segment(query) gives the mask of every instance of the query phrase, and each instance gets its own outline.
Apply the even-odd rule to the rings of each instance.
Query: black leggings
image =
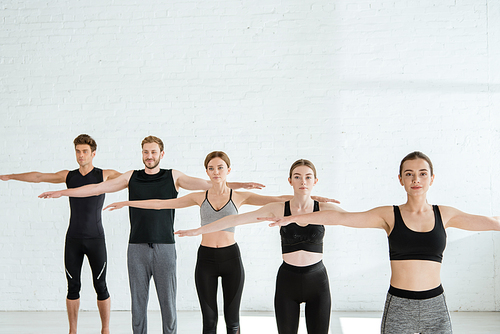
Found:
[[[279,334],[296,334],[298,331],[300,312],[300,303],[305,302],[305,316],[307,332],[311,334],[327,334],[329,326],[331,307],[331,299],[327,272],[321,260],[319,263],[304,267],[293,266],[283,262],[279,270],[277,275],[275,299],[275,312],[278,329]]]
[[[106,282],[107,256],[105,242],[105,238],[93,239],[79,239],[66,237],[65,252],[64,257],[68,290],[67,298],[71,300],[75,300],[80,298],[81,280],[81,272],[84,256],[87,256],[92,272],[94,288],[97,294],[97,300],[104,300],[109,298]]]
[[[222,277],[222,283],[224,306],[224,316],[228,334],[235,334],[240,333],[239,315],[239,311],[244,281],[244,270],[238,245],[236,243],[230,246],[221,248],[215,248],[200,246],[198,252],[198,257],[195,272],[195,281],[202,313],[203,319],[203,334],[215,334],[216,330],[218,317],[217,300],[218,277]]]

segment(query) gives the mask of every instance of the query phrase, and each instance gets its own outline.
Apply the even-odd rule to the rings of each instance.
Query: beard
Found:
[[[152,169],[156,168],[159,164],[160,163],[160,159],[156,159],[158,160],[154,160],[153,162],[149,162],[149,164],[153,164],[152,165],[148,165],[148,163],[146,160],[143,160],[143,162],[146,168],[148,169]]]

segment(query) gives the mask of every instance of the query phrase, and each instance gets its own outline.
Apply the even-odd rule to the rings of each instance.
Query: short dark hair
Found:
[[[78,145],[89,145],[91,149],[92,152],[96,151],[97,147],[97,144],[95,140],[90,136],[86,134],[81,134],[75,138],[73,143],[74,143],[76,149],[77,144]]]
[[[429,157],[423,153],[419,151],[415,151],[408,154],[408,155],[404,157],[400,164],[399,175],[402,176],[403,170],[402,172],[403,164],[403,163],[409,160],[413,160],[422,159],[426,161],[429,165],[431,177],[433,174],[433,165]]]

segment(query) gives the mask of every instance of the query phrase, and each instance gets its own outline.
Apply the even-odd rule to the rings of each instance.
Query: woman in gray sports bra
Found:
[[[224,297],[224,315],[228,334],[240,333],[239,312],[244,280],[244,272],[239,249],[234,237],[234,227],[230,227],[223,230],[212,233],[203,234],[201,244],[198,251],[198,258],[195,273],[196,286],[203,317],[203,334],[215,334],[218,320],[217,301],[217,293],[218,277],[222,277],[222,285]],[[293,196],[264,196],[249,192],[234,191],[227,186],[226,179],[231,170],[229,157],[223,152],[215,151],[207,155],[204,164],[207,173],[212,183],[212,187],[205,192],[195,192],[176,199],[162,200],[129,201],[114,203],[104,208],[112,210],[127,206],[148,209],[172,209],[183,208],[196,205],[200,206],[201,225],[204,226],[226,216],[237,216],[239,207],[245,204],[259,206],[274,202],[289,200]],[[318,197],[317,200],[326,201],[335,201]]]
[[[390,257],[392,274],[384,311],[381,330],[383,334],[419,333],[446,334],[452,333],[451,323],[444,296],[444,291],[441,285],[440,272],[442,255],[446,242],[445,228],[451,227],[474,231],[500,230],[500,217],[488,217],[467,214],[451,207],[431,205],[427,202],[426,194],[434,180],[432,161],[424,154],[417,151],[409,154],[401,161],[399,179],[407,194],[407,201],[404,205],[378,207],[365,212],[353,213],[334,211],[326,211],[302,215],[295,215],[281,218],[268,216],[264,219],[272,221],[271,226],[285,226],[293,222],[297,224],[340,225],[361,228],[379,228],[385,230],[389,238]]]

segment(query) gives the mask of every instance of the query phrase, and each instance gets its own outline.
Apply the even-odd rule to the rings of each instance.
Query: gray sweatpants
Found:
[[[176,253],[175,244],[133,244],[129,243],[127,257],[128,264],[129,280],[132,304],[132,325],[134,334],[147,334],[147,307],[149,296],[149,288],[152,275],[155,284],[162,317],[163,330],[163,334],[177,334],[176,303]]]
[[[432,298],[424,299],[410,299],[393,296],[388,292],[382,321],[381,334],[452,334],[451,322],[446,303],[444,293]]]

